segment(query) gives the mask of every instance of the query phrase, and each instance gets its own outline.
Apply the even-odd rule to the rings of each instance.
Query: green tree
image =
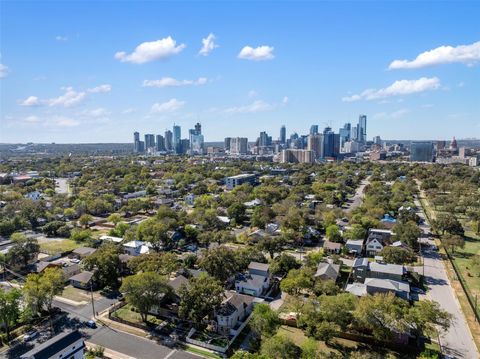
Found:
[[[228,247],[221,246],[206,251],[200,260],[199,266],[206,271],[221,282],[225,282],[229,278],[236,273],[238,265],[233,251],[227,248]]]
[[[44,272],[40,274],[32,273],[27,276],[23,289],[25,300],[29,308],[33,314],[37,314],[44,309],[51,311],[54,297],[63,291],[65,278],[61,269],[57,268],[46,268]]]
[[[258,244],[258,248],[262,251],[265,251],[269,253],[271,259],[273,259],[275,254],[280,252],[285,244],[285,239],[281,236],[265,236],[260,240]]]
[[[94,280],[101,286],[110,286],[114,288],[118,288],[118,280],[120,267],[119,250],[117,246],[111,242],[103,245],[92,254],[83,260],[85,270],[94,271]]]
[[[39,252],[40,248],[37,239],[26,236],[20,233],[15,233],[11,235],[11,239],[13,243],[13,245],[6,254],[5,259],[6,263],[12,266],[19,265],[25,267],[31,260],[35,258]]]
[[[178,313],[181,318],[192,321],[197,328],[202,326],[204,318],[212,315],[214,308],[217,308],[222,302],[224,296],[224,292],[223,288],[215,278],[205,274],[201,274],[198,278],[191,277],[188,285],[182,285],[179,291],[180,303]]]
[[[406,320],[415,331],[418,337],[425,335],[432,337],[437,333],[437,327],[441,330],[446,331],[450,326],[453,320],[453,318],[451,314],[441,309],[439,304],[436,302],[428,300],[424,300],[413,303],[415,304],[410,307],[407,315],[406,316]]]
[[[170,296],[173,290],[168,284],[164,276],[154,272],[141,272],[134,275],[124,278],[121,286],[120,291],[126,293],[125,297],[127,302],[137,309],[139,312],[143,321],[147,321],[148,314],[155,306],[159,306],[161,304],[162,300]]]
[[[7,341],[10,341],[10,333],[11,327],[15,325],[19,321],[21,311],[20,307],[22,294],[21,291],[15,288],[11,290],[7,291],[0,287],[0,323],[3,323],[7,337]]]
[[[418,242],[418,238],[420,237],[422,232],[418,225],[412,221],[408,221],[410,222],[396,224],[393,228],[393,231],[396,235],[396,239],[406,244],[413,249],[417,249],[419,246]]]
[[[268,358],[275,359],[298,359],[301,354],[301,349],[295,345],[293,341],[286,337],[278,334],[269,338],[262,342],[261,349],[261,353]]]
[[[334,224],[330,224],[326,229],[326,236],[329,241],[336,242],[340,242],[342,241],[342,237],[338,226]]]
[[[255,306],[252,317],[250,321],[250,326],[255,333],[259,336],[266,337],[271,337],[276,333],[279,326],[280,322],[278,315],[269,305],[264,303],[260,303]]]
[[[415,261],[415,255],[413,251],[409,249],[399,247],[385,246],[380,253],[381,256],[383,256],[384,261],[388,263],[399,264],[411,263]]]
[[[79,221],[80,225],[84,227],[85,229],[88,228],[89,224],[93,219],[94,218],[90,215],[88,214],[84,214],[80,216]]]
[[[288,273],[291,269],[296,269],[300,268],[301,265],[293,256],[286,253],[281,253],[280,255],[275,258],[271,262],[270,267],[270,271],[274,274],[284,274]]]
[[[354,240],[357,239],[365,239],[367,235],[367,230],[360,224],[354,223],[345,233],[345,238]]]
[[[229,206],[227,210],[228,216],[234,220],[235,220],[235,223],[240,224],[245,220],[246,216],[246,206],[241,203],[236,202]]]
[[[455,249],[458,248],[464,248],[465,246],[465,241],[463,237],[459,235],[458,235],[447,234],[442,237],[442,241],[446,247],[447,246],[451,250],[452,254],[455,253]]]
[[[313,289],[314,284],[313,275],[313,271],[309,267],[305,267],[300,269],[293,269],[289,271],[287,276],[282,280],[280,284],[281,290],[293,296],[297,296],[304,291],[308,291]]]
[[[143,254],[139,256],[134,257],[128,261],[128,266],[134,273],[141,272],[154,272],[163,275],[168,275],[173,272],[179,269],[180,264],[178,258],[174,253],[170,252],[161,252],[155,253]]]

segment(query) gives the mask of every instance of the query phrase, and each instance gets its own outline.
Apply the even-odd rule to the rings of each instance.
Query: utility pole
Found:
[[[92,307],[93,317],[96,318],[96,316],[94,304],[93,291],[92,286],[92,282],[90,279],[90,287],[91,297],[91,301]]]

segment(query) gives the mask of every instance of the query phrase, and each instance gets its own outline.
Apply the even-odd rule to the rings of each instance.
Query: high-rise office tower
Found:
[[[350,136],[350,140],[354,141],[358,141],[358,130],[357,132],[358,128],[355,126],[353,127],[351,127]]]
[[[323,132],[323,158],[329,157],[333,157],[334,158],[338,157],[340,140],[339,134],[335,134],[331,129],[330,127],[326,127]]]
[[[359,142],[364,143],[367,141],[367,116],[365,115],[360,115],[357,129],[358,134],[357,137]]]
[[[203,154],[204,150],[204,137],[201,133],[201,124],[197,122],[194,128],[195,129],[190,129],[189,132],[189,143],[190,149],[189,147],[190,154]]]
[[[237,137],[235,138],[231,138],[230,143],[230,153],[233,155],[240,155],[247,154],[248,150],[248,139],[246,138],[241,137]]]
[[[145,149],[147,150],[151,149],[155,149],[155,138],[154,134],[145,134]]]
[[[411,141],[410,146],[410,161],[427,162],[433,162],[433,143],[429,141]]]
[[[139,132],[134,132],[134,153],[139,153],[140,151],[140,145],[139,147],[140,141],[140,136]]]
[[[319,133],[318,128],[319,128],[318,125],[311,125],[310,129],[310,133],[308,134],[312,135],[317,134]]]
[[[271,136],[268,136],[267,132],[263,131],[259,133],[261,134],[260,135],[258,139],[258,146],[261,147],[271,146],[272,142],[272,140]]]
[[[232,138],[230,137],[226,137],[224,140],[224,147],[225,151],[230,151],[231,146],[231,142]]]
[[[343,148],[345,143],[350,140],[351,132],[351,124],[349,123],[345,123],[343,127],[339,129],[340,147],[341,148]]]
[[[197,122],[198,123],[196,123],[194,128],[197,134],[201,134],[201,124]]]
[[[160,135],[157,135],[156,138],[156,150],[160,152],[164,151],[166,150],[165,145],[165,141],[164,136]]]
[[[310,134],[308,137],[307,150],[312,151],[314,152],[315,156],[315,158],[322,158],[323,156],[323,135],[321,134]]]
[[[172,131],[168,130],[166,130],[165,133],[165,145],[166,151],[172,151],[174,150],[173,145],[173,135]]]
[[[285,125],[283,125],[280,130],[280,136],[279,141],[280,139],[280,144],[284,145],[286,142],[286,129]]]
[[[176,153],[180,153],[181,151],[181,142],[180,144],[181,138],[181,127],[177,125],[174,125],[173,128],[173,143],[172,141],[173,151]]]

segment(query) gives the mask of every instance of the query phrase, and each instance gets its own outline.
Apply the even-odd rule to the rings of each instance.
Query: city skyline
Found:
[[[141,8],[128,3],[68,3],[24,3],[2,2],[0,77],[0,142],[86,143],[99,142],[131,142],[131,132],[162,134],[175,123],[188,130],[196,122],[202,123],[205,142],[223,141],[228,136],[255,138],[265,130],[277,140],[282,124],[287,127],[287,138],[292,132],[307,133],[312,124],[337,129],[349,122],[353,124],[359,114],[364,113],[369,117],[368,141],[378,134],[383,139],[428,140],[474,137],[480,135],[480,110],[476,103],[480,89],[478,65],[480,59],[480,38],[476,25],[480,7],[474,3],[437,3],[435,7],[420,3],[318,3],[278,4],[264,3],[248,4],[194,3],[189,8],[175,3],[145,3]],[[268,32],[261,29],[268,14]],[[76,16],[91,10],[88,17]],[[380,31],[382,27],[388,28],[388,34]],[[414,32],[415,42],[410,41]]]

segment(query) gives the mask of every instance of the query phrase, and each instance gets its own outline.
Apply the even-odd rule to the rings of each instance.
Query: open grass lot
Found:
[[[455,262],[460,269],[461,272],[473,297],[480,296],[480,266],[474,267],[471,262],[471,258],[475,255],[480,253],[480,236],[476,235],[470,231],[465,232],[465,246],[463,249],[461,248],[455,250],[454,259]]]
[[[77,248],[81,247],[81,245],[74,241],[69,239],[63,239],[59,240],[55,239],[39,239],[40,251],[42,252],[51,254],[67,252],[68,251],[72,251]]]
[[[334,338],[328,345],[322,341],[317,341],[318,346],[318,350],[326,353],[332,353],[340,355],[344,355],[344,352],[360,350],[367,350],[371,352],[376,352],[384,356],[390,354],[399,355],[396,357],[403,357],[396,352],[383,348],[376,348],[366,344],[341,338]],[[283,325],[279,329],[278,334],[283,335],[291,339],[296,345],[301,346],[308,339],[301,329]]]
[[[115,316],[127,321],[139,324],[145,324],[142,320],[142,319],[139,313],[133,310],[132,311],[133,307],[131,305],[127,304],[115,312]],[[158,324],[162,322],[159,318],[158,320],[154,315],[148,315],[147,318],[147,322]]]
[[[77,288],[74,287],[70,285],[69,285],[64,288],[64,289],[61,295],[62,297],[75,301],[79,302],[82,301],[90,302],[91,300],[91,296],[90,291]],[[94,299],[98,299],[102,297],[100,293],[100,291],[94,291],[93,294]]]

